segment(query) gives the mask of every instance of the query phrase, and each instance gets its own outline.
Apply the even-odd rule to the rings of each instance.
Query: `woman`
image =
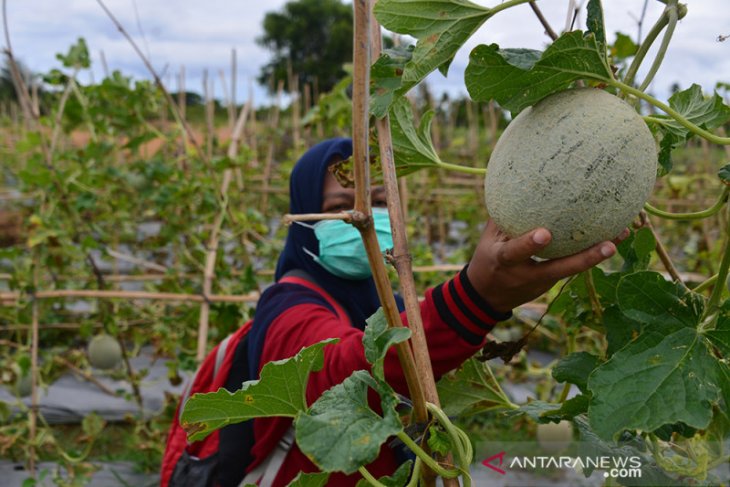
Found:
[[[365,321],[380,305],[372,278],[362,264],[363,251],[353,251],[354,240],[360,239],[357,230],[344,222],[328,223],[324,225],[295,224],[290,227],[284,250],[278,261],[276,279],[292,275],[316,284],[324,293],[293,283],[278,283],[266,290],[259,302],[249,340],[249,368],[258,372],[266,362],[292,357],[302,348],[328,338],[339,337],[339,342],[325,348],[323,370],[310,375],[306,398],[311,405],[325,390],[341,382],[356,370],[370,368],[364,356],[362,338]],[[616,250],[614,243],[604,242],[574,256],[538,263],[530,257],[549,243],[551,234],[545,229],[537,229],[510,241],[490,223],[486,227],[469,265],[452,279],[427,291],[420,307],[434,372],[439,376],[456,367],[484,346],[486,335],[497,322],[508,318],[513,308],[542,294],[561,278],[586,270],[614,254]],[[341,187],[327,169],[332,163],[350,157],[352,150],[351,139],[340,138],[323,142],[310,149],[296,164],[290,179],[290,210],[292,214],[337,212],[353,209],[355,190]],[[291,425],[290,418],[254,419],[253,469],[267,457]],[[273,486],[285,486],[300,472],[316,472],[315,467],[294,444],[274,480]],[[392,348],[385,361],[386,378],[396,391],[407,395],[407,388],[395,352]],[[395,452],[385,445],[379,457],[366,468],[376,477],[393,473],[398,464]],[[371,193],[378,235],[388,244],[387,217],[377,209],[386,207],[384,191],[376,186]],[[328,485],[340,486],[355,485],[359,477],[333,474]],[[338,246],[347,247],[345,252],[336,253]],[[337,303],[332,305],[325,293]]]

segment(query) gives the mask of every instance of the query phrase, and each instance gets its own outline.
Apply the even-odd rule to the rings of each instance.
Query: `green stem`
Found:
[[[486,174],[487,169],[483,168],[477,168],[465,166],[461,166],[461,165],[443,162],[439,162],[438,167],[449,170],[470,174],[475,174],[482,175]]]
[[[369,482],[372,485],[376,487],[387,487],[386,485],[380,482],[373,476],[369,472],[364,466],[358,468],[359,473],[363,476],[363,478]]]
[[[428,403],[427,407],[429,411],[439,422],[446,431],[450,438],[456,454],[457,460],[457,464],[461,466],[470,464],[470,458],[467,462],[466,453],[462,444],[462,439],[458,434],[453,424],[442,410],[432,404]]]
[[[641,64],[646,56],[652,45],[669,21],[669,16],[667,10],[665,10],[650,31],[648,32],[646,37],[639,47],[627,71],[624,81],[627,85],[632,85],[639,68]]]
[[[696,293],[700,293],[704,291],[716,283],[718,278],[718,274],[713,275],[713,276],[701,283],[699,285],[692,289],[692,291]]]
[[[674,32],[679,16],[677,10],[677,0],[669,0],[668,5],[665,10],[665,13],[668,13],[668,22],[666,31],[654,61],[639,89],[644,92],[650,84],[657,72],[663,60]],[[662,17],[666,16],[662,13]]]
[[[461,472],[458,470],[449,470],[442,467],[432,458],[416,443],[403,431],[400,431],[397,435],[398,438],[422,460],[424,464],[432,470],[438,475],[445,478],[455,478],[459,476]]]
[[[436,405],[431,403],[427,403],[427,407],[429,411],[439,422],[443,426],[450,438],[456,452],[458,466],[462,471],[464,487],[471,487],[471,477],[468,470],[473,458],[473,450],[471,442],[465,432],[455,426],[441,408]]]
[[[422,464],[422,461],[418,456],[415,460],[412,472],[411,478],[406,487],[417,487],[420,479],[420,472]]]
[[[721,457],[716,459],[708,464],[707,469],[709,471],[711,471],[723,464],[726,463],[730,462],[730,456],[725,456],[727,457]]]
[[[726,282],[726,281],[730,267],[730,223],[725,230],[725,239],[722,260],[717,275],[717,281],[719,284],[714,287],[709,299],[703,318],[703,322],[710,314],[714,313],[720,301],[725,286],[721,285]]]
[[[498,12],[522,4],[527,3],[531,0],[511,0],[502,3],[495,7],[488,9],[491,15],[498,13]]]
[[[595,320],[599,325],[603,320],[603,312],[598,294],[596,290],[594,280],[593,281],[592,269],[583,272],[586,286]],[[575,348],[575,343],[573,339],[572,347]]]
[[[683,126],[693,133],[702,137],[711,142],[721,145],[730,145],[730,137],[721,137],[701,128],[688,120],[678,112],[666,104],[647,94],[635,88],[617,80],[601,77],[595,79],[597,79],[645,101],[658,108],[676,120],[679,124]]]
[[[564,386],[558,399],[558,402],[562,404],[566,401],[571,388],[571,384],[567,382]]]
[[[728,200],[728,194],[730,194],[730,186],[724,186],[720,196],[713,206],[704,210],[696,212],[682,213],[672,213],[661,210],[652,206],[648,203],[644,204],[644,209],[650,214],[663,218],[673,220],[693,220],[706,218],[717,214]]]

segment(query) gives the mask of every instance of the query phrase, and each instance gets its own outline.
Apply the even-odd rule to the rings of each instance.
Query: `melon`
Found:
[[[538,424],[536,433],[536,437],[539,445],[544,450],[552,453],[556,453],[566,449],[571,444],[573,436],[573,427],[571,421],[563,420],[558,423],[552,423]]]
[[[31,395],[32,391],[32,376],[29,370],[27,373],[19,375],[16,379],[14,386],[14,390],[15,394],[19,397],[26,397]]]
[[[657,148],[655,139],[639,114],[626,102],[603,90],[591,88],[576,88],[550,95],[531,107],[525,109],[511,121],[499,139],[490,158],[485,179],[485,197],[488,213],[500,229],[510,237],[516,237],[538,227],[545,227],[552,232],[552,242],[536,256],[544,258],[556,258],[576,253],[601,241],[614,239],[627,227],[640,211],[651,193],[655,183],[657,167]]]
[[[119,342],[112,336],[105,334],[101,334],[92,338],[88,345],[87,353],[90,364],[94,367],[100,369],[112,369],[116,367],[120,364],[122,357],[122,351]]]

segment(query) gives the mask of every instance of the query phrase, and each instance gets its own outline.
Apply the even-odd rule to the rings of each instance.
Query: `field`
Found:
[[[325,138],[354,134],[357,151],[370,142],[373,155],[387,143],[374,120],[390,113],[399,193],[412,268],[376,271],[397,292],[411,285],[419,298],[468,264],[489,216],[484,203],[484,175],[493,148],[518,107],[476,85],[475,76],[496,60],[486,55],[466,71],[471,97],[435,99],[424,82],[406,98],[404,85],[390,86],[390,106],[375,89],[372,124],[357,132],[358,101],[369,92],[359,85],[357,52],[354,73],[315,102],[302,94],[284,106],[226,105],[208,98],[191,105],[159,83],[134,81],[118,71],[96,84],[79,85],[73,76],[88,66],[88,53],[80,42],[58,59],[61,76],[46,76],[46,89],[39,97],[29,92],[0,106],[0,381],[0,459],[25,471],[28,485],[92,485],[95,472],[118,461],[153,484],[182,387],[211,348],[253,316],[259,295],[270,283],[287,233],[288,177],[295,162],[308,147]],[[660,115],[655,99],[594,66],[566,81],[630,95],[661,146],[659,177],[645,209],[630,223],[631,233],[612,258],[593,269],[561,281],[538,298],[516,308],[512,317],[492,330],[485,350],[437,383],[441,404],[430,408],[430,448],[488,480],[486,460],[501,447],[534,455],[538,452],[640,457],[642,482],[629,478],[607,479],[584,468],[593,485],[726,485],[729,480],[730,312],[727,283],[730,260],[727,198],[730,186],[727,89],[710,96],[689,88],[667,103],[685,123]],[[113,336],[118,355],[107,368],[91,360],[88,345],[98,335]],[[567,59],[568,42],[583,42],[597,53],[595,38],[606,32],[596,27],[584,37],[564,34],[547,49]],[[568,422],[568,448],[537,443],[545,425]],[[377,17],[391,31],[404,30],[395,0],[381,1]],[[376,88],[406,63],[395,55],[371,75]],[[537,58],[525,73],[512,73],[535,102],[544,96],[530,82],[529,70],[546,69]],[[564,472],[550,470],[529,478],[536,485],[565,485]],[[339,460],[335,470],[363,473],[365,462]],[[374,368],[372,380],[383,398],[393,394]],[[210,417],[191,419],[206,434],[217,428]],[[388,167],[372,164],[373,179],[388,182]],[[315,417],[317,410],[304,404],[295,419]],[[446,478],[460,472],[422,461]],[[348,432],[330,431],[331,438],[349,442]],[[317,460],[322,448],[310,443],[308,453]],[[555,70],[571,75],[567,60]],[[351,81],[354,87],[354,106],[346,91]],[[616,58],[623,75],[630,62]],[[323,486],[327,476],[307,480]],[[400,340],[394,335],[381,352]]]

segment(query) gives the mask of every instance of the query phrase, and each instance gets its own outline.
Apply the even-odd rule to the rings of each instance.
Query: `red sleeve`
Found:
[[[307,399],[313,403],[323,392],[351,375],[354,370],[368,369],[369,365],[365,359],[362,341],[363,332],[340,319],[326,307],[313,304],[303,304],[288,309],[273,322],[268,330],[261,358],[261,365],[269,361],[287,358],[296,354],[302,348],[328,338],[339,338],[339,342],[324,349],[325,360],[323,370],[311,375],[307,391]],[[486,335],[498,321],[508,318],[509,314],[496,313],[476,292],[463,271],[454,278],[427,291],[426,298],[421,304],[421,314],[435,375],[440,376],[455,368],[481,348],[484,344]],[[386,358],[385,368],[388,381],[398,392],[407,394],[407,387],[398,362],[396,350],[392,348]],[[406,315],[402,312],[402,319],[406,322]]]

